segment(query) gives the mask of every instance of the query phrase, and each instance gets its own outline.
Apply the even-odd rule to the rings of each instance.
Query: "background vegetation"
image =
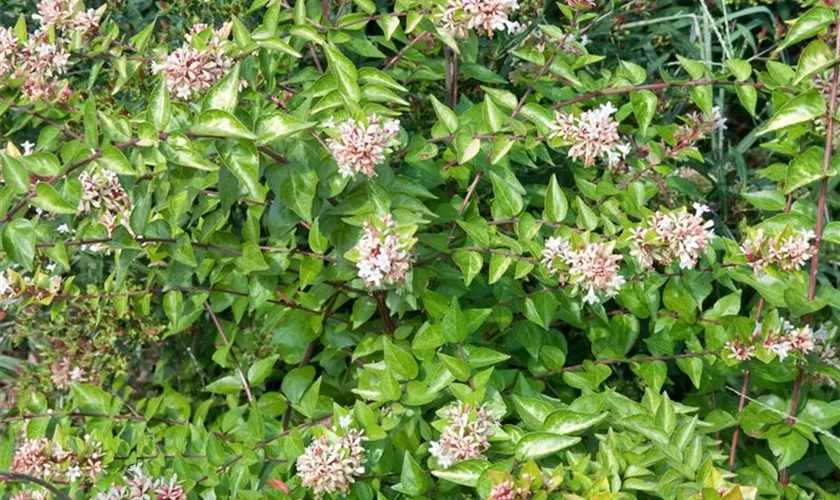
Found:
[[[22,499],[479,498],[497,500],[565,498],[836,498],[840,493],[838,313],[837,70],[840,51],[839,7],[830,1],[716,1],[364,0],[151,1],[6,0],[0,13],[0,383],[0,497]]]

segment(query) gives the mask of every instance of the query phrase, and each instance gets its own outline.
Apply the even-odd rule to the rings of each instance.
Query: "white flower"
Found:
[[[626,281],[624,277],[619,274],[621,255],[612,254],[612,246],[600,243],[587,243],[582,245],[577,249],[572,249],[568,243],[559,238],[548,238],[543,253],[543,262],[551,273],[560,273],[561,269],[557,267],[558,261],[567,268],[568,281],[578,291],[585,291],[583,302],[593,304],[599,302],[598,293],[602,293],[609,297],[614,297]],[[565,278],[561,273],[561,279]]]
[[[383,219],[385,229],[381,231],[367,221],[364,226],[365,233],[356,246],[361,258],[357,264],[359,277],[370,287],[379,287],[383,285],[391,285],[403,282],[406,274],[411,268],[409,251],[401,240],[401,235],[395,231],[395,224],[390,214]]]
[[[400,128],[398,120],[388,119],[383,122],[377,115],[370,115],[367,119],[367,124],[350,119],[338,126],[338,137],[327,139],[327,147],[335,159],[340,173],[345,177],[352,177],[360,173],[369,179],[375,176],[375,167],[385,162],[386,156],[398,142],[396,138]]]
[[[683,209],[676,210],[666,213],[658,211],[641,226],[632,231],[634,247],[630,252],[644,269],[651,270],[655,261],[667,266],[677,260],[681,269],[691,269],[696,267],[698,260],[714,236],[712,229],[714,221],[703,219],[703,215],[710,211],[707,206],[694,203],[695,214]]]
[[[314,439],[299,457],[296,462],[296,468],[302,485],[307,488],[311,488],[318,499],[324,494],[331,494],[337,492],[346,493],[356,478],[364,473],[364,451],[362,444],[366,439],[363,431],[344,429],[345,435],[332,442],[325,437]]]
[[[214,32],[206,47],[201,50],[194,49],[188,44],[193,34],[203,31],[206,26],[196,24],[188,37],[187,43],[174,51],[161,63],[153,62],[151,66],[153,73],[164,73],[170,93],[183,100],[188,100],[208,89],[225,76],[233,65],[233,60],[227,56],[221,45],[230,29],[226,26]]]
[[[57,232],[61,233],[62,234],[67,234],[71,233],[71,230],[68,225],[69,224],[63,223],[56,228]]]
[[[485,34],[491,39],[496,31],[506,31],[510,33],[517,33],[523,28],[519,23],[510,20],[509,16],[519,8],[518,0],[448,0],[447,5],[439,15],[443,29],[458,38],[466,38],[472,30],[481,35]]]
[[[813,256],[814,248],[811,242],[815,237],[815,232],[808,230],[801,230],[795,234],[778,235],[768,238],[760,227],[745,239],[741,246],[741,250],[747,262],[752,268],[755,274],[761,274],[770,266],[775,266],[782,271],[792,271],[800,268]]]
[[[23,156],[27,156],[32,154],[34,150],[35,144],[27,140],[23,143],[20,145],[22,146],[24,150],[23,152]]]
[[[348,429],[352,423],[354,421],[353,420],[352,416],[348,414],[343,416],[339,418],[339,424],[342,429]]]
[[[747,345],[738,341],[728,341],[725,345],[730,352],[728,356],[731,359],[736,359],[740,361],[745,361],[751,359],[753,356],[755,351],[755,347],[751,345]]]
[[[80,467],[78,465],[74,465],[69,467],[66,473],[67,480],[70,482],[74,482],[78,480],[83,474]]]
[[[429,453],[436,458],[439,465],[443,468],[447,468],[461,461],[472,459],[481,458],[483,453],[489,446],[488,438],[499,423],[497,419],[483,406],[479,406],[474,409],[471,405],[459,403],[459,405],[444,411],[443,418],[448,422],[441,432],[440,438],[430,443]]]
[[[557,112],[552,127],[549,137],[554,139],[558,137],[571,144],[567,155],[574,160],[582,158],[585,166],[590,166],[594,164],[597,158],[605,158],[610,168],[618,165],[630,152],[632,148],[630,144],[622,140],[618,132],[618,122],[611,116],[618,110],[608,102],[595,109],[587,111],[578,116]]]

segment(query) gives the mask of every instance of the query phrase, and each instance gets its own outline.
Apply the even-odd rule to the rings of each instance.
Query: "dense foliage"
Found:
[[[0,14],[0,329],[0,497],[16,499],[482,498],[491,500],[653,498],[836,498],[840,493],[838,278],[837,110],[840,9],[830,1],[772,2],[535,0],[161,1],[8,0]]]

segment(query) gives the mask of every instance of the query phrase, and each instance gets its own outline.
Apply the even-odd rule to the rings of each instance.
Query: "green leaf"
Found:
[[[735,90],[741,104],[744,108],[751,116],[755,117],[756,115],[755,111],[757,102],[757,91],[755,87],[751,86],[737,86]]]
[[[229,375],[220,378],[209,384],[204,389],[205,391],[217,394],[229,395],[232,394],[239,394],[242,389],[241,379],[235,375]]]
[[[37,152],[26,156],[19,157],[20,161],[29,172],[41,177],[51,177],[61,174],[61,165],[57,157],[51,153],[43,152]]]
[[[262,271],[267,270],[269,266],[265,261],[258,245],[251,241],[246,241],[242,247],[242,255],[236,258],[235,261],[238,268],[247,273],[257,271]]]
[[[404,380],[412,380],[416,378],[419,372],[419,367],[413,355],[407,350],[395,344],[389,339],[384,339],[384,358],[386,366],[394,373]]]
[[[8,154],[4,154],[0,156],[3,161],[3,179],[6,185],[11,187],[14,194],[23,194],[29,192],[30,181],[30,177],[21,162],[16,158]]]
[[[240,64],[235,64],[225,76],[209,90],[204,98],[202,109],[203,111],[214,110],[219,110],[231,114],[235,112],[239,99],[240,69]]]
[[[94,99],[91,95],[85,102],[83,120],[85,144],[91,148],[96,148],[99,144],[99,133],[97,115],[96,104]]]
[[[633,108],[634,114],[639,124],[640,133],[644,135],[648,128],[656,111],[658,101],[658,97],[650,90],[635,91],[630,93],[630,98]]]
[[[546,191],[544,208],[543,212],[543,216],[546,220],[559,223],[565,219],[568,211],[568,202],[564,194],[557,181],[556,176],[552,174]]]
[[[520,460],[535,459],[553,455],[562,450],[572,446],[580,442],[582,438],[565,436],[548,432],[533,432],[522,437],[517,444],[516,458]]]
[[[824,99],[815,91],[810,91],[799,95],[791,99],[784,104],[758,133],[759,136],[794,125],[805,122],[811,121],[825,114],[826,108]]]
[[[462,272],[466,287],[470,285],[475,277],[479,274],[483,266],[483,260],[482,255],[477,252],[460,249],[452,254],[453,261],[456,263]]]
[[[835,58],[833,52],[825,42],[821,40],[813,40],[805,49],[800,56],[797,64],[796,75],[791,84],[797,85],[806,79],[819,72],[821,72],[832,64]]]
[[[544,423],[543,430],[554,434],[565,435],[575,434],[583,431],[602,422],[608,417],[609,413],[605,412],[594,414],[584,414],[568,410],[558,410],[547,417]]]
[[[358,73],[353,63],[336,48],[332,45],[325,45],[324,49],[326,54],[329,67],[331,73],[335,78],[342,96],[348,101],[353,102],[359,102],[361,95],[361,90],[358,84]]]
[[[489,96],[485,94],[484,101],[484,116],[487,123],[493,133],[498,132],[504,124],[505,116],[492,101]]]
[[[689,376],[695,388],[699,389],[702,381],[703,361],[700,357],[692,357],[688,358],[680,358],[676,360],[677,367]]]
[[[284,165],[275,171],[276,177],[270,177],[272,189],[282,202],[303,220],[308,222],[312,222],[312,208],[318,182],[318,175],[313,166],[303,164],[299,162],[294,162],[288,165]]]
[[[259,138],[258,143],[263,144],[269,143],[315,126],[317,122],[303,122],[292,116],[281,112],[275,112],[260,119],[257,125],[257,134]]]
[[[127,175],[132,176],[137,175],[137,173],[120,150],[109,144],[104,144],[102,148],[102,155],[96,162],[103,168],[119,175]]]
[[[809,440],[792,428],[787,427],[785,424],[776,424],[768,433],[768,446],[777,458],[779,469],[788,467],[794,464],[804,457],[808,449],[809,445]],[[780,429],[784,425],[785,429]]]
[[[823,240],[836,244],[840,244],[840,221],[833,221],[828,224],[824,227],[823,234]]]
[[[748,201],[752,205],[761,210],[776,211],[781,211],[785,207],[786,199],[782,193],[774,190],[766,190],[749,193],[742,193],[742,197]]]
[[[270,375],[276,362],[279,358],[279,355],[275,355],[259,360],[252,364],[248,370],[247,377],[249,384],[254,385],[259,385]]]
[[[507,270],[513,261],[511,256],[493,253],[490,258],[488,277],[488,283],[491,284],[498,282]]]
[[[43,210],[51,213],[60,214],[76,214],[77,208],[63,198],[53,186],[45,183],[39,183],[36,187],[36,196],[32,199],[32,203]]]
[[[171,108],[170,97],[166,77],[162,73],[158,79],[158,83],[151,95],[147,112],[148,121],[159,131],[165,130],[169,123],[171,115]]]
[[[438,118],[444,125],[450,133],[455,133],[457,130],[459,125],[459,121],[455,113],[450,108],[439,101],[434,95],[429,95],[435,112]]]
[[[631,370],[637,375],[641,377],[644,381],[655,393],[659,393],[664,383],[667,379],[667,364],[663,361],[656,360],[649,362],[635,362],[631,363]]]
[[[234,138],[254,140],[258,137],[245,127],[239,120],[229,113],[221,110],[213,109],[202,112],[197,121],[191,128],[192,133],[201,136],[227,138]]]
[[[469,487],[475,487],[482,473],[492,465],[486,460],[475,459],[460,462],[447,469],[441,470],[433,470],[432,475],[456,484]]]
[[[743,82],[750,78],[752,72],[752,68],[749,62],[741,59],[728,59],[725,65],[729,68],[736,80]]]
[[[791,45],[812,37],[826,28],[829,24],[835,20],[835,14],[833,9],[821,6],[816,6],[806,12],[796,20],[792,27],[788,31],[778,50],[781,50]]]
[[[450,303],[449,307],[441,320],[441,326],[443,329],[445,340],[452,343],[459,343],[465,340],[468,334],[467,323],[466,318],[461,309],[457,298],[453,298]]]
[[[508,179],[503,178],[492,169],[489,173],[493,187],[493,191],[496,196],[496,202],[500,208],[503,214],[507,217],[512,217],[517,215],[523,210],[524,206],[523,199],[518,189],[510,183]]]
[[[412,456],[410,452],[406,451],[404,455],[404,459],[400,476],[400,483],[394,487],[394,489],[410,497],[414,497],[422,495],[427,491],[431,484],[431,480],[428,474]]]
[[[532,297],[526,298],[524,308],[524,314],[527,319],[541,327],[547,332],[557,312],[558,306],[557,301],[550,292],[536,294]]]
[[[824,152],[822,148],[816,146],[812,146],[792,160],[788,167],[784,187],[783,193],[787,195],[820,179],[824,176],[823,170]]]
[[[3,247],[7,255],[12,261],[28,270],[32,270],[32,263],[35,255],[36,247],[36,237],[35,228],[31,221],[24,219],[17,219],[7,223],[3,229],[2,239]]]
[[[258,201],[264,201],[266,189],[260,184],[259,159],[259,154],[257,149],[251,141],[238,140],[221,142],[218,147],[222,160],[227,168],[246,189],[250,197]]]

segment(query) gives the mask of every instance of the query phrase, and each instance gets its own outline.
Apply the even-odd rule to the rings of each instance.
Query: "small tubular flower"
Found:
[[[324,125],[328,128],[337,128],[337,136],[326,140],[328,149],[335,159],[340,173],[345,177],[353,177],[360,173],[369,179],[376,175],[375,167],[385,162],[387,156],[398,143],[397,136],[400,129],[400,121],[393,119],[382,119],[375,114],[367,117],[367,123],[350,118],[336,127],[331,121]]]
[[[233,60],[225,54],[222,44],[229,34],[230,28],[227,24],[219,30],[215,30],[204,48],[200,49],[190,46],[189,42],[195,34],[203,32],[207,25],[197,24],[189,33],[185,44],[168,55],[163,62],[152,62],[151,68],[154,74],[162,73],[165,78],[169,91],[179,99],[188,100],[205,91],[227,74],[233,64]]]
[[[442,429],[440,438],[436,441],[432,441],[429,450],[430,454],[436,458],[438,463],[441,467],[446,468],[465,460],[481,458],[484,451],[490,447],[488,439],[492,434],[494,429],[500,422],[483,406],[474,407],[468,404],[460,403],[458,405],[446,410],[442,416],[447,425]]]
[[[521,25],[517,22],[510,20],[511,14],[520,8],[517,0],[449,0],[439,15],[442,28],[457,38],[466,38],[472,30],[479,35],[486,35],[492,39],[495,32],[517,33],[522,29]]]
[[[680,269],[691,269],[696,267],[698,260],[714,236],[712,229],[714,222],[710,220],[704,220],[703,215],[710,210],[704,205],[694,204],[694,214],[684,208],[666,213],[658,211],[642,225],[632,230],[633,244],[631,254],[644,269],[651,270],[656,262],[666,266],[678,261]]]
[[[364,473],[364,465],[365,461],[363,443],[367,439],[362,430],[351,429],[349,422],[342,422],[340,429],[341,435],[331,440],[324,436],[314,439],[296,461],[297,472],[303,486],[312,489],[316,497],[320,498],[325,494],[331,494],[337,492],[346,493],[357,477]],[[332,431],[340,431],[335,426]]]
[[[395,230],[396,225],[392,217],[389,213],[383,220],[384,229],[379,229],[369,222],[365,222],[363,235],[356,246],[360,259],[357,264],[358,274],[368,287],[377,287],[402,283],[405,279],[405,275],[411,269],[410,254],[401,234]]]
[[[813,256],[814,249],[811,242],[815,237],[815,232],[808,230],[801,230],[797,232],[788,227],[778,235],[770,237],[766,236],[763,229],[759,228],[747,237],[741,245],[741,251],[756,275],[764,273],[769,266],[774,266],[783,271],[792,271],[798,269],[809,259]]]
[[[623,140],[618,132],[618,122],[612,117],[617,110],[611,103],[606,103],[595,109],[584,112],[577,116],[571,114],[558,112],[555,117],[549,138],[560,138],[571,146],[567,155],[574,160],[581,158],[585,166],[592,166],[598,158],[605,159],[609,167],[615,167],[631,152],[631,145]]]
[[[576,292],[585,292],[584,302],[592,304],[599,302],[599,293],[603,294],[608,297],[614,297],[625,282],[625,278],[620,275],[620,267],[621,255],[613,254],[614,243],[584,243],[574,250],[569,243],[561,238],[550,238],[546,241],[543,253],[543,262],[551,273],[559,274],[562,282],[566,281],[575,288]]]

